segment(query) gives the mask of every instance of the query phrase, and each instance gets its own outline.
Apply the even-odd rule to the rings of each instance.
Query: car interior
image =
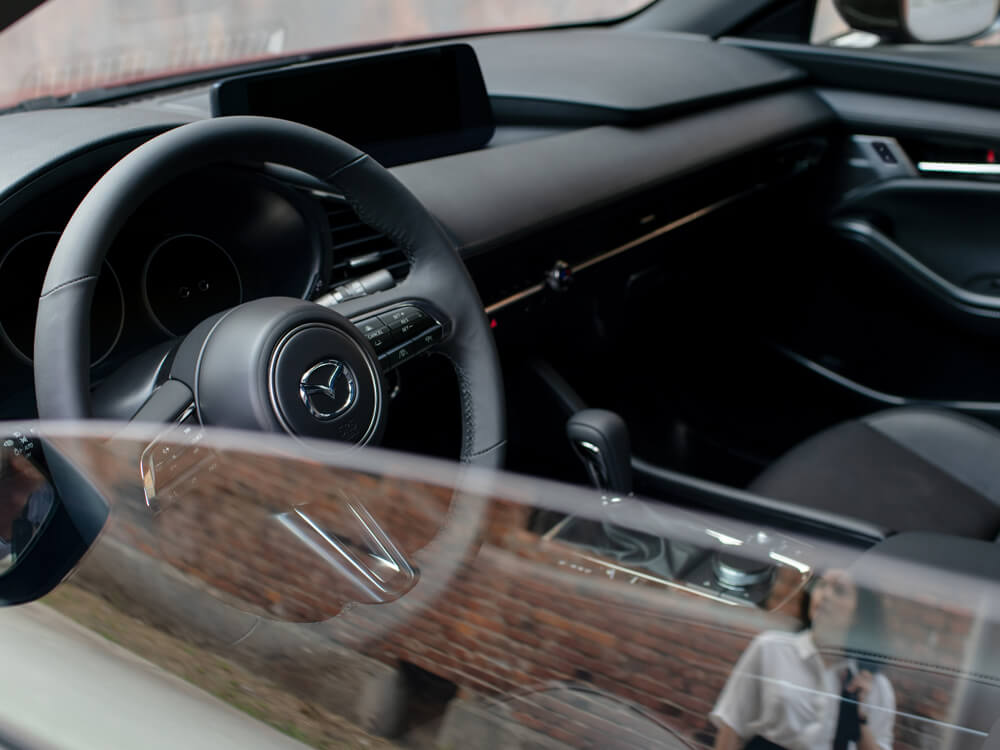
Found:
[[[955,53],[948,67],[914,72],[906,49],[857,52],[789,43],[803,19],[788,12],[751,18],[736,35],[720,38],[649,30],[639,21],[618,26],[495,34],[246,73],[92,107],[26,108],[0,118],[3,141],[0,294],[5,419],[90,416],[132,420],[185,359],[181,340],[223,309],[274,296],[311,301],[352,318],[386,370],[384,420],[318,435],[452,458],[497,450],[506,427],[506,468],[525,474],[601,486],[811,531],[865,546],[900,531],[933,531],[992,541],[1000,528],[1000,486],[990,468],[1000,401],[994,378],[1000,275],[991,251],[995,182],[975,166],[993,163],[999,116],[984,104],[997,82],[981,75],[966,86],[948,86],[948,75],[972,77],[981,58]],[[215,144],[252,138],[249,116],[279,117],[337,134],[383,163],[427,211],[415,219],[384,190],[376,210],[319,172],[313,154],[285,152],[235,144],[171,170],[154,161],[104,209],[102,225],[64,233],[71,216],[105,172],[137,146],[184,123],[216,121],[232,126]],[[403,308],[411,266],[428,272],[407,247],[411,232],[457,249],[485,310],[463,298],[442,318],[429,308]],[[459,368],[440,342],[458,338],[454,318],[474,320]],[[434,299],[466,283],[456,267],[436,272]],[[495,366],[481,335],[488,325],[503,375],[467,373]],[[396,320],[356,314],[360,301],[395,310]],[[240,422],[231,403],[218,423],[261,428],[257,421]],[[468,446],[474,420],[496,439]],[[183,397],[153,410],[160,419],[177,416]],[[260,322],[251,315],[230,334],[238,340]],[[587,439],[566,435],[571,417]],[[220,393],[234,374],[220,365]]]
[[[574,542],[650,570],[681,587],[701,580],[716,595],[765,607],[774,568],[802,575],[801,537],[817,538],[861,552],[873,548],[960,571],[995,570],[1000,523],[1000,476],[991,460],[1000,448],[1000,267],[995,250],[1000,81],[988,50],[895,46],[860,49],[803,45],[812,4],[752,2],[736,20],[722,13],[672,32],[664,2],[621,23],[477,35],[374,48],[275,67],[251,65],[139,93],[20,105],[0,119],[0,367],[5,374],[0,418],[10,421],[95,419],[242,429],[395,449],[599,489],[580,494],[582,517],[633,494],[689,512],[775,532],[758,540],[769,567],[744,555],[701,559],[713,572],[694,567],[692,550],[630,525],[577,523],[570,509],[535,511],[524,524],[542,538]],[[53,524],[77,533],[84,550],[105,521],[84,498],[70,502]],[[48,456],[56,487],[70,486],[66,465]],[[974,724],[989,727],[985,701]],[[66,570],[47,570],[53,586]]]

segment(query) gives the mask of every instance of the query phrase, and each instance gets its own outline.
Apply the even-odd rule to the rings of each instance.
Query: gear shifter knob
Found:
[[[582,460],[593,482],[599,489],[623,495],[631,493],[632,487],[631,458],[630,442],[627,428],[620,416],[611,411],[599,409],[585,409],[576,413],[567,421],[566,430],[573,449]]]

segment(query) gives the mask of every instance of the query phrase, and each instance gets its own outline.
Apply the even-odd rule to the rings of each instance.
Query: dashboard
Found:
[[[683,473],[652,464],[658,454],[635,450],[636,491],[723,515],[724,524],[674,513],[652,540],[647,517],[625,546],[614,528],[536,515],[526,522],[572,553],[558,558],[567,573],[599,580],[641,581],[726,604],[780,611],[813,570],[832,567],[821,546],[800,543],[808,535],[866,548],[883,537],[883,528],[736,490],[752,478],[742,473],[759,455],[733,447],[767,451],[770,422],[794,434],[795,395],[731,330],[776,318],[825,321],[841,337],[853,317],[812,298],[811,282],[853,271],[845,247],[827,263],[802,207],[829,209],[876,165],[886,179],[889,162],[869,138],[869,159],[847,132],[886,132],[906,102],[818,88],[799,68],[768,54],[691,35],[593,29],[510,33],[465,40],[444,78],[459,83],[428,98],[447,110],[411,111],[427,103],[388,94],[394,56],[381,53],[277,70],[89,107],[31,111],[0,116],[0,315],[0,418],[17,420],[35,417],[31,355],[38,295],[53,248],[76,207],[101,176],[136,146],[177,126],[226,114],[277,114],[347,135],[380,156],[453,241],[479,293],[500,355],[507,398],[507,467],[524,474],[579,481],[581,468],[566,441],[566,412],[631,401],[630,431],[684,463]],[[403,250],[319,179],[276,165],[219,163],[176,178],[125,219],[107,255],[92,302],[91,381],[96,415],[130,418],[142,405],[172,356],[178,339],[214,313],[268,296],[343,302],[400,280],[411,270]],[[384,366],[389,418],[383,445],[455,458],[463,427],[461,375],[441,356],[386,362],[424,336],[443,342],[449,322],[403,302],[355,322]],[[979,109],[975,118],[944,106],[909,111],[922,130],[968,127],[1000,132],[998,114]],[[325,389],[328,401],[354,396],[354,381],[336,391],[337,360],[309,365],[287,400],[309,402],[302,389]],[[697,411],[724,438],[707,450],[683,419]],[[540,351],[549,370],[535,368],[548,390],[541,398],[517,367],[537,362]],[[647,545],[648,559],[626,571],[618,547]],[[829,200],[830,161],[855,171]],[[852,344],[872,339],[880,368],[895,337],[862,334]],[[156,463],[152,444],[142,477],[168,473],[177,453]],[[451,99],[478,80],[479,109]],[[400,54],[404,61],[426,49],[442,65],[439,45],[418,45]],[[671,422],[660,418],[682,399],[689,411]],[[195,404],[186,393],[177,412],[191,420]],[[918,557],[946,548],[917,539]],[[803,412],[821,403],[841,407],[826,389]],[[758,553],[753,559],[727,553],[744,544]],[[919,373],[929,367],[921,327]],[[760,534],[761,517],[783,533]],[[612,497],[610,516],[630,512]],[[993,233],[983,232],[982,248],[992,251]],[[971,212],[972,227],[992,214]],[[753,345],[777,330],[760,328]],[[829,373],[839,364],[816,355]],[[945,231],[927,224],[920,235]],[[188,479],[183,461],[172,469]]]
[[[458,96],[448,117],[401,111],[394,128],[382,127],[373,150],[384,152],[396,176],[430,209],[461,251],[492,316],[520,309],[543,290],[554,268],[583,273],[700,212],[719,207],[816,164],[822,153],[832,111],[792,67],[760,54],[688,36],[589,30],[506,34],[469,40],[469,45],[429,46],[402,53],[378,54],[281,70],[110,106],[24,112],[0,117],[0,142],[10,145],[10,156],[0,167],[0,361],[11,385],[0,400],[0,413],[9,418],[32,417],[31,355],[34,311],[48,259],[72,211],[100,175],[137,144],[176,125],[231,111],[295,116],[337,130],[336,116],[317,123],[318,113],[343,107],[343,99],[324,97],[339,84],[357,98],[370,88],[385,117],[384,80],[395,56],[414,70],[413,56],[428,55],[449,68],[450,90],[429,97],[447,110],[443,99]],[[366,225],[320,183],[290,170],[221,164],[178,179],[128,218],[109,252],[93,304],[91,380],[98,388],[130,359],[147,351],[161,357],[165,346],[209,315],[250,299],[273,295],[314,298],[379,271],[404,276],[407,265],[395,245]],[[349,132],[364,132],[365,115],[339,115]],[[281,87],[299,87],[306,103],[273,96]],[[587,241],[565,243],[568,227]],[[659,76],[637,75],[656,66]]]

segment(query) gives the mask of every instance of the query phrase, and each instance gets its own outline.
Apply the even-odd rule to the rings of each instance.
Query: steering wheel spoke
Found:
[[[189,386],[177,379],[170,379],[155,388],[147,400],[134,415],[130,421],[134,423],[153,424],[162,424],[180,422],[196,411],[194,393]]]

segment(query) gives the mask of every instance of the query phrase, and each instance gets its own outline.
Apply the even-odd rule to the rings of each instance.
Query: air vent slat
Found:
[[[334,259],[330,285],[335,286],[345,281],[383,268],[390,270],[397,279],[405,277],[409,269],[405,256],[392,240],[360,220],[353,210],[338,199],[324,195],[318,197],[326,213]]]
[[[333,242],[334,251],[338,253],[345,251],[350,251],[354,254],[366,254],[373,250],[364,250],[363,247],[369,245],[379,245],[392,247],[391,241],[380,235],[370,237],[362,238],[345,242]]]
[[[331,229],[331,235],[334,246],[338,247],[343,246],[348,246],[354,243],[378,239],[386,243],[390,242],[385,236],[373,231],[369,228],[365,226],[358,229],[344,230],[339,228],[335,229]]]
[[[328,214],[328,220],[332,231],[341,232],[362,229],[369,232],[373,231],[366,225],[360,221],[344,222],[340,221],[340,215],[334,214]]]

